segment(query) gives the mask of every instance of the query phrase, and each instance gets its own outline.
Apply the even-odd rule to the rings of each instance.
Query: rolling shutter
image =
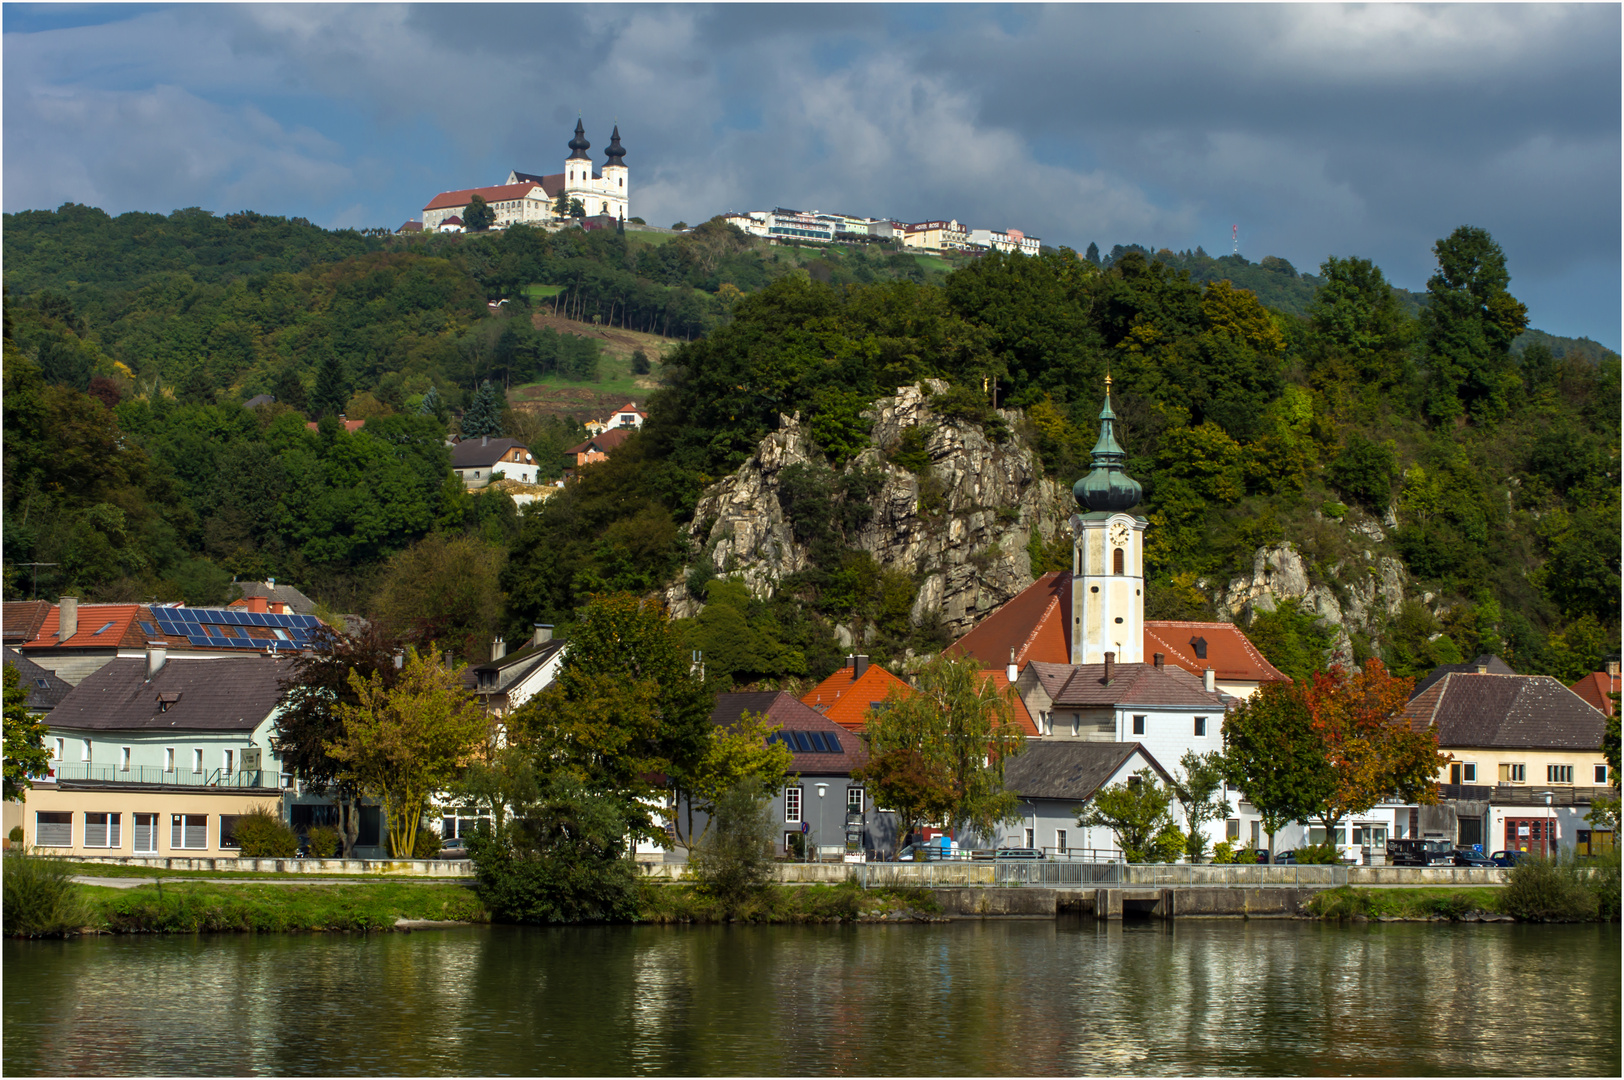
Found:
[[[35,842],[38,847],[69,847],[72,843],[72,814],[68,812],[37,812]]]

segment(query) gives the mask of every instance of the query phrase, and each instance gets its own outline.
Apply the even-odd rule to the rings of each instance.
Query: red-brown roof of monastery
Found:
[[[541,185],[531,182],[443,192],[437,195],[422,209],[429,210],[466,206],[471,200],[471,196],[477,194],[487,202],[504,201],[524,198],[533,189]]]

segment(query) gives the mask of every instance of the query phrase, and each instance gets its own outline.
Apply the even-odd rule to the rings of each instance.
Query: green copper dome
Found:
[[[1142,499],[1142,485],[1126,475],[1121,466],[1126,455],[1114,438],[1113,423],[1116,418],[1110,404],[1110,377],[1106,376],[1106,399],[1099,415],[1101,423],[1100,435],[1092,454],[1093,471],[1074,485],[1073,496],[1085,511],[1125,511],[1139,504]]]

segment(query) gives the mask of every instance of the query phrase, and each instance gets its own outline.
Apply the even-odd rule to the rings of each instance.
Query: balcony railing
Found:
[[[263,770],[236,770],[228,772],[222,769],[195,772],[188,770],[138,766],[123,768],[110,764],[53,762],[52,766],[56,780],[219,788],[258,788],[279,786],[279,774]]]

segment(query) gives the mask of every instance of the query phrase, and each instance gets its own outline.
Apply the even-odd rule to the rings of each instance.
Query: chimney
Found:
[[[489,435],[481,436],[481,446],[487,446],[489,441]]]
[[[859,654],[854,657],[854,679],[861,678],[868,668],[869,662],[869,656],[865,654]]]
[[[1475,666],[1475,672],[1481,675],[1488,674],[1488,666],[1485,664],[1479,664]]]
[[[1165,665],[1165,654],[1158,652],[1153,654],[1153,658],[1154,668],[1159,671],[1163,670]]]
[[[849,668],[853,667],[854,657],[852,654],[848,654],[845,658],[844,667]]]
[[[1108,651],[1104,653],[1104,683],[1109,686],[1114,679],[1116,655],[1115,651]]]
[[[1011,646],[1009,656],[1009,662],[1006,668],[1006,677],[1009,683],[1014,684],[1018,681],[1019,670],[1017,666],[1015,649]]]
[[[59,622],[58,643],[64,642],[75,635],[77,631],[77,607],[78,601],[77,597],[61,596],[59,602]]]
[[[148,642],[146,650],[146,677],[149,682],[165,664],[167,657],[167,643],[153,642]]]
[[[505,657],[506,653],[506,644],[503,638],[499,636],[493,639],[491,647],[491,658],[492,662],[499,661]]]
[[[532,645],[538,646],[552,640],[553,624],[534,623]]]
[[[254,613],[268,613],[269,609],[268,598],[261,596],[256,596],[247,598],[247,611]]]
[[[274,589],[276,585],[276,579],[273,577],[269,577],[266,581],[267,587]]]
[[[1607,660],[1605,668],[1606,674],[1614,678],[1620,677],[1620,660]]]
[[[1215,675],[1214,670],[1210,666],[1205,669],[1203,674],[1204,688],[1209,693],[1215,692]]]

